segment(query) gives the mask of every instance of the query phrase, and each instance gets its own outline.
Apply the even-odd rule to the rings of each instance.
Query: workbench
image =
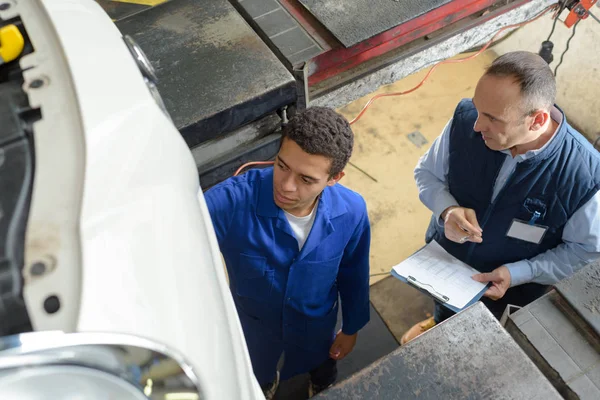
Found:
[[[342,382],[314,397],[315,400],[381,399],[530,399],[554,400],[562,398],[552,385],[483,304],[480,301],[462,312],[439,324],[425,333]]]

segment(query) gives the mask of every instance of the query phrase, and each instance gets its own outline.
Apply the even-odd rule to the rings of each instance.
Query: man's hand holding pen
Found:
[[[447,239],[460,244],[467,242],[482,243],[482,234],[483,232],[478,223],[475,211],[467,208],[456,206],[450,206],[440,215],[444,222],[445,234]]]

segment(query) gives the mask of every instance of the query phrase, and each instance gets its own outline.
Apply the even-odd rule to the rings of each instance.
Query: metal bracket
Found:
[[[296,90],[297,94],[296,111],[302,111],[306,109],[309,102],[308,77],[308,64],[303,62],[301,66],[294,67],[292,72],[294,77],[296,81]],[[290,112],[289,118],[293,117],[294,112]]]
[[[580,1],[572,1],[565,6],[570,10],[570,11],[565,20],[565,25],[569,28],[571,27],[580,20],[586,19],[589,15],[588,11],[596,4],[597,0],[582,0]]]

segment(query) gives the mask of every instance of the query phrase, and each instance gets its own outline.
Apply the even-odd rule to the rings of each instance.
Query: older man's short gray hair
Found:
[[[485,75],[504,77],[512,77],[520,86],[523,103],[521,105],[522,110],[526,116],[537,110],[543,109],[549,111],[555,103],[556,95],[556,83],[555,78],[548,64],[537,54],[525,51],[515,51],[503,55],[497,58],[486,70]]]

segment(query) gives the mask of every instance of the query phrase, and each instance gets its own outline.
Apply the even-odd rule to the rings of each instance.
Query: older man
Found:
[[[508,304],[523,306],[540,297],[550,285],[572,274],[584,265],[600,257],[600,155],[582,135],[569,125],[563,112],[555,105],[556,85],[552,72],[543,59],[534,53],[520,51],[506,54],[496,59],[478,82],[473,99],[461,101],[442,134],[422,158],[414,172],[422,201],[434,214],[425,240],[435,240],[451,254],[482,272],[473,279],[492,284],[485,294],[484,303],[499,318]],[[403,344],[453,314],[436,302],[434,316],[412,327],[402,338]]]

